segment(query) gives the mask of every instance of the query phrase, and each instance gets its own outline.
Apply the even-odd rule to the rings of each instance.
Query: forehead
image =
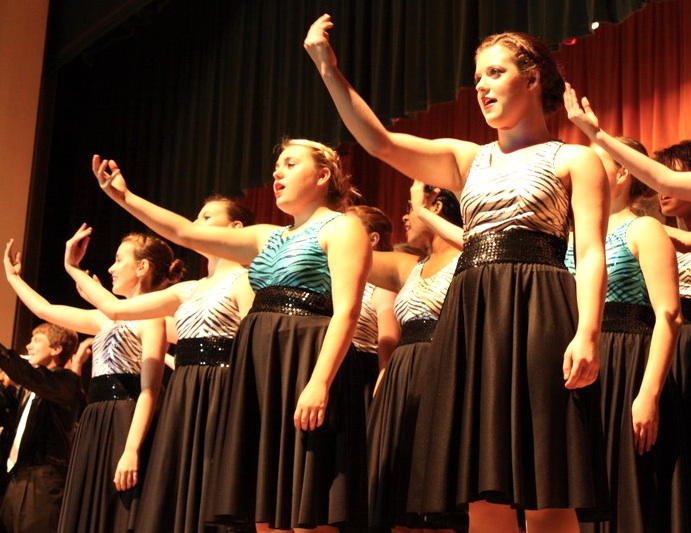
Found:
[[[208,202],[204,205],[200,211],[200,214],[204,213],[207,214],[223,212],[226,212],[226,203],[220,200],[213,200]]]
[[[295,144],[289,145],[279,154],[278,160],[290,158],[305,159],[312,159],[310,149],[307,147]]]
[[[476,70],[482,70],[492,64],[515,64],[515,56],[514,52],[505,46],[498,43],[483,49],[477,53],[476,60]]]
[[[116,256],[134,256],[134,245],[131,241],[126,241],[121,243],[116,252]]]

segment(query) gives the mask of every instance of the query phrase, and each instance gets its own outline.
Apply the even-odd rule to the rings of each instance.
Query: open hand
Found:
[[[12,276],[20,276],[21,272],[21,253],[19,252],[15,253],[13,249],[14,240],[10,239],[7,244],[4,256],[4,264],[6,276],[8,279]]]

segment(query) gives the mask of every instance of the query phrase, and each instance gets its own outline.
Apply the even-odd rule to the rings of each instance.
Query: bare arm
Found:
[[[144,199],[129,191],[119,168],[114,160],[101,160],[100,156],[94,154],[92,162],[92,169],[102,189],[118,204],[152,230],[168,240],[196,251],[247,264],[256,256],[266,242],[274,227],[266,225],[255,225],[230,231],[226,228],[207,226],[200,226],[181,216]]]
[[[392,251],[391,252],[373,251],[372,269],[369,274],[368,281],[377,287],[397,293],[404,284],[413,269],[419,260],[417,256],[408,253]]]
[[[86,272],[81,269],[79,265],[86,252],[92,229],[83,224],[72,237],[66,242],[64,265],[67,272],[76,282],[82,295],[112,320],[132,320],[156,318],[173,314],[181,303],[185,289],[191,282],[185,282],[174,285],[163,290],[143,294],[127,299],[119,299],[95,280]]]
[[[675,250],[658,220],[650,217],[642,217],[631,224],[627,236],[634,254],[639,260],[655,315],[655,323],[652,335],[649,354],[640,388],[632,405],[633,433],[637,451],[641,454],[650,450],[657,440],[659,421],[659,399],[675,353],[682,320],[679,297],[679,280]]]
[[[691,172],[678,172],[667,167],[621,142],[601,128],[597,117],[592,110],[587,98],[583,97],[580,102],[574,89],[568,83],[564,96],[564,101],[569,119],[585,133],[591,141],[597,144],[610,154],[614,160],[625,166],[638,178],[649,186],[657,191],[680,199],[691,200]]]
[[[565,386],[570,389],[583,387],[592,383],[597,379],[599,371],[599,341],[607,280],[606,271],[604,240],[606,232],[609,208],[609,189],[604,169],[598,157],[590,148],[574,145],[565,145],[560,150],[563,154],[557,156],[569,167],[572,192],[572,206],[574,218],[574,233],[576,256],[576,278],[585,282],[576,283],[578,312],[578,323],[576,335],[567,348],[564,357],[564,372]]]
[[[372,306],[377,316],[378,344],[378,353],[379,371],[383,370],[388,362],[390,357],[400,338],[401,333],[401,329],[394,313],[394,301],[397,293],[376,287],[372,296]]]
[[[4,256],[5,273],[9,283],[17,295],[33,314],[44,320],[66,328],[90,335],[96,334],[100,329],[102,324],[109,319],[99,311],[82,309],[69,306],[52,304],[27,284],[21,277],[21,254],[13,252],[13,242],[12,238],[7,244]]]
[[[462,190],[464,176],[478,147],[472,143],[451,139],[441,139],[431,140],[388,131],[370,108],[343,76],[338,68],[335,54],[330,45],[328,31],[334,27],[330,16],[325,14],[316,20],[310,28],[303,45],[313,61],[327,88],[345,125],[367,152],[384,161],[408,176],[451,190]]]
[[[139,456],[142,444],[152,421],[160,388],[163,372],[164,357],[167,347],[165,327],[165,323],[162,318],[140,322],[140,332],[142,343],[142,357],[141,392],[137,400],[124,449],[116,469],[114,480],[117,491],[127,490],[138,484]]]
[[[424,184],[416,179],[411,187],[411,207],[420,220],[432,231],[453,246],[459,250],[463,250],[463,229],[455,224],[443,218],[439,213],[441,208],[440,204],[435,202],[438,194],[440,192],[438,188],[431,193],[425,195],[424,188]]]
[[[335,219],[322,228],[325,249],[327,254],[332,283],[333,316],[330,320],[318,358],[308,383],[300,394],[294,415],[295,429],[312,430],[322,425],[328,401],[329,389],[351,343],[360,312],[362,296],[371,262],[371,246],[363,225],[354,217],[343,216]]]

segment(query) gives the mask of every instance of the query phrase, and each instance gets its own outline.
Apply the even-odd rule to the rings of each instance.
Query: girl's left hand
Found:
[[[322,383],[316,383],[310,380],[303,390],[299,397],[294,415],[294,425],[296,429],[306,431],[315,429],[323,424],[325,417],[325,412],[328,401],[328,387]]]

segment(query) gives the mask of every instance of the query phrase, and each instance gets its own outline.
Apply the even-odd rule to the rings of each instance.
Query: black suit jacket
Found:
[[[79,412],[82,393],[79,376],[70,370],[60,367],[49,369],[41,366],[34,367],[15,352],[0,345],[0,366],[14,382],[36,394],[31,406],[19,449],[18,458],[13,470],[31,466],[48,465],[67,467]],[[21,414],[17,413],[17,421]]]

